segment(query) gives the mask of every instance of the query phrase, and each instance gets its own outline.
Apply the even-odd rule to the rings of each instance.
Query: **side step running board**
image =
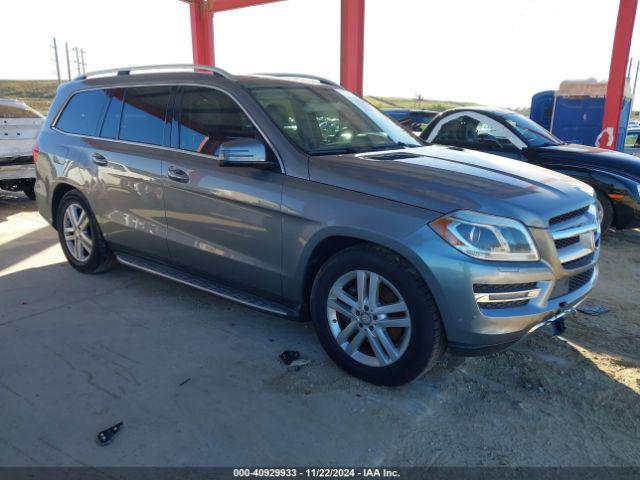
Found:
[[[244,305],[251,308],[283,317],[292,318],[297,318],[298,316],[294,310],[274,302],[222,285],[203,277],[191,274],[170,266],[151,260],[119,252],[116,256],[119,262],[127,266],[153,274],[215,295]]]

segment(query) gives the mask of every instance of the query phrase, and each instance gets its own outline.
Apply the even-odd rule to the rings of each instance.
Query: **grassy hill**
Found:
[[[438,111],[443,111],[452,108],[463,106],[477,105],[478,104],[444,100],[421,99],[396,97],[382,97],[368,95],[370,96],[365,96],[366,100],[378,108],[417,108]]]
[[[0,80],[0,97],[5,98],[15,98],[21,100],[42,113],[46,114],[55,95],[57,86],[57,81],[53,80]]]
[[[45,114],[47,113],[51,102],[54,98],[57,86],[57,82],[53,80],[0,80],[0,97],[7,98],[16,98],[25,102],[37,110]],[[422,99],[420,100],[410,98],[392,97],[366,96],[367,100],[378,108],[419,108],[437,111],[443,111],[454,107],[474,105],[474,103],[469,103],[445,100]]]

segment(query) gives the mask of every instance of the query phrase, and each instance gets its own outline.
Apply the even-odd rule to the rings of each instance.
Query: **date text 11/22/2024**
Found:
[[[397,470],[382,468],[363,468],[359,469],[351,468],[307,468],[303,469],[289,468],[263,468],[245,469],[242,468],[233,470],[233,476],[237,478],[249,477],[260,478],[281,478],[288,477],[293,478],[297,477],[306,478],[399,478],[400,474]]]

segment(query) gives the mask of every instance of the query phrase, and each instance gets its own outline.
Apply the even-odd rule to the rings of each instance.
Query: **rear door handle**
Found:
[[[179,168],[171,165],[168,169],[167,175],[171,180],[182,183],[189,183],[190,179],[189,175],[183,170]]]
[[[93,163],[100,166],[105,166],[109,165],[107,160],[104,156],[97,152],[94,152],[91,156]]]

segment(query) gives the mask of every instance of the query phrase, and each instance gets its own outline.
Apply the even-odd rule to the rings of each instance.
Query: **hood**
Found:
[[[310,178],[314,181],[408,204],[445,214],[457,210],[470,210],[517,219],[532,227],[547,228],[549,218],[587,205],[593,201],[593,191],[591,187],[570,177],[539,167],[503,157],[458,148],[433,145],[408,149],[347,155],[310,157]]]
[[[640,180],[640,158],[621,152],[575,144],[566,144],[564,145],[551,146],[538,148],[536,152],[538,159],[542,162],[557,163],[588,166],[597,169],[615,172],[625,176]]]

